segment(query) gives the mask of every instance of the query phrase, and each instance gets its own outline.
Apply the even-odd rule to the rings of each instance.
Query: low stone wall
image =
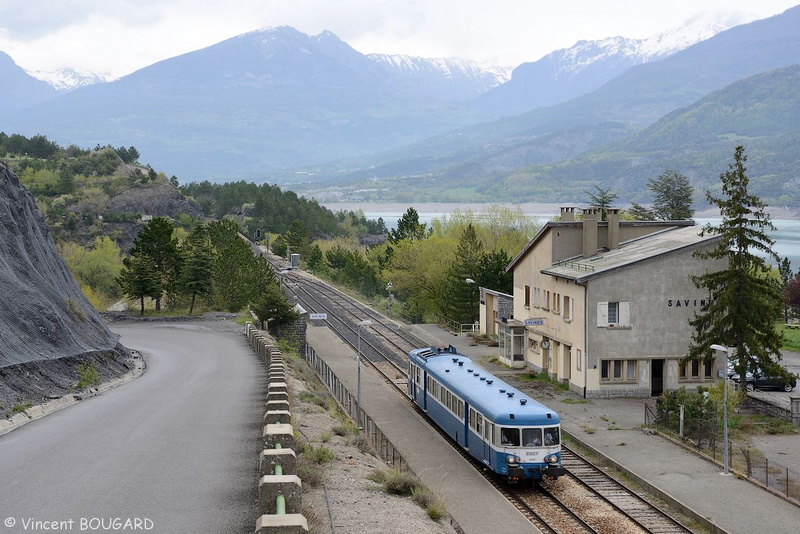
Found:
[[[260,455],[258,498],[259,516],[256,522],[255,534],[298,534],[308,532],[308,521],[302,514],[302,483],[296,472],[296,458],[293,427],[290,423],[291,416],[286,378],[286,368],[281,352],[276,348],[274,340],[265,332],[254,327],[252,323],[247,323],[244,332],[257,356],[269,367],[269,378],[268,395],[262,435],[264,447]]]

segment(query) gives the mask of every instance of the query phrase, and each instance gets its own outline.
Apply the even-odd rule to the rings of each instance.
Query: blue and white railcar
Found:
[[[409,354],[408,394],[433,420],[474,457],[511,482],[526,480],[555,479],[565,474],[561,464],[560,418],[557,413],[482,369],[451,346],[445,349],[431,347],[412,350]]]

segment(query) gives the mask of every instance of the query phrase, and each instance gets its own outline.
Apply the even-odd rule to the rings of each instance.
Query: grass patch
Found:
[[[561,402],[567,404],[591,404],[591,400],[581,398],[577,399],[573,398],[564,398],[566,399],[561,399]]]
[[[362,434],[358,434],[352,436],[348,441],[348,445],[354,446],[358,448],[362,453],[369,454],[373,454],[374,450],[368,438]]]
[[[315,464],[322,465],[333,462],[336,458],[335,453],[330,449],[324,445],[320,445],[319,447],[314,447],[313,445],[306,443],[301,447],[301,454]]]
[[[34,405],[31,401],[23,401],[17,404],[16,404],[11,408],[11,412],[14,413],[21,413]]]
[[[355,434],[356,430],[354,423],[350,422],[344,422],[346,423],[333,427],[332,432],[336,435],[342,437],[346,437]]]
[[[383,491],[393,495],[410,497],[417,505],[426,510],[427,515],[433,520],[438,522],[447,514],[443,503],[428,489],[420,483],[418,479],[409,471],[393,468],[385,470],[374,469],[366,478],[380,485]]]
[[[793,424],[784,420],[760,414],[744,415],[740,414],[736,416],[735,429],[738,431],[748,435],[771,435],[800,434],[800,428]]]
[[[306,457],[302,455],[297,458],[296,467],[296,475],[300,478],[304,485],[307,485],[311,487],[319,487],[324,481],[324,470],[320,469],[318,464],[315,463]]]
[[[101,380],[99,372],[95,361],[90,364],[80,364],[76,367],[79,377],[79,379],[76,385],[77,389],[83,389],[87,387],[97,386],[100,385]]]
[[[796,352],[800,352],[800,329],[788,329],[782,324],[778,324],[776,327],[783,337],[783,344],[782,349]]]

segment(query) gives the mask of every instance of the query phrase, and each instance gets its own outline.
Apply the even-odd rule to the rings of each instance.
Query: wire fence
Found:
[[[365,436],[371,446],[386,464],[399,469],[403,469],[408,465],[400,453],[383,433],[375,422],[358,405],[357,400],[346,388],[333,371],[322,358],[318,357],[313,347],[306,345],[305,357],[310,366],[314,369],[321,381],[328,389],[348,416],[358,423],[362,427],[361,434]]]
[[[774,460],[769,459],[758,449],[745,442],[729,440],[728,445],[729,467],[734,474],[747,477],[752,481],[782,495],[800,505],[800,473]],[[694,450],[718,462],[724,462],[724,441],[722,433],[722,422],[719,417],[684,418],[683,425],[676,414],[663,412],[645,403],[645,426],[667,435],[689,446]]]

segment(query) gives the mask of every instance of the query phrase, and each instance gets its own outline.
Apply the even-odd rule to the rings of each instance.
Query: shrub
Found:
[[[419,484],[415,477],[411,472],[395,469],[390,469],[387,473],[386,479],[383,485],[387,493],[395,495],[411,496],[415,487]]]
[[[83,389],[87,387],[96,386],[100,385],[100,377],[95,361],[90,364],[79,364],[76,368],[79,375],[79,379],[76,386],[79,389]]]
[[[334,461],[336,457],[332,450],[323,445],[318,447],[308,444],[303,444],[301,451],[302,454],[311,461],[319,465],[323,465]]]
[[[318,487],[324,482],[324,471],[319,468],[319,466],[307,458],[301,455],[297,460],[296,467],[296,473],[303,483],[311,487]]]

